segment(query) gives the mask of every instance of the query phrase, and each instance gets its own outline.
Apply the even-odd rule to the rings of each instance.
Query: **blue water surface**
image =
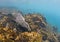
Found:
[[[60,0],[0,0],[0,7],[16,7],[22,11],[23,13],[27,13],[31,12],[32,13],[33,12],[40,13],[46,17],[48,23],[52,25],[57,26],[59,31],[60,31]]]

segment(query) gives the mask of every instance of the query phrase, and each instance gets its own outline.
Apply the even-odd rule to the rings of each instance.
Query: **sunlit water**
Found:
[[[52,25],[57,26],[59,31],[60,31],[60,0],[0,0],[0,7],[15,7],[22,11],[24,14],[27,13],[40,13],[46,17],[48,23]]]

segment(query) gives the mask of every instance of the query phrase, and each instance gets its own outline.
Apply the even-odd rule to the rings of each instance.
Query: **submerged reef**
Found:
[[[58,28],[54,27],[53,27],[48,24],[45,17],[44,18],[41,14],[35,13],[31,14],[33,13],[29,14],[23,15],[22,14],[20,11],[14,10],[13,11],[8,9],[1,9],[0,12],[0,42],[60,42],[60,36],[58,35],[56,30],[53,30]],[[23,18],[17,18],[17,19],[21,19],[21,21],[20,20],[16,22],[16,20],[15,15],[10,15],[13,13],[18,14],[19,13]],[[22,25],[18,23],[21,23],[22,21],[24,21],[24,24],[23,22]],[[27,25],[25,25],[25,23],[26,22]],[[5,14],[10,14],[8,15]],[[22,19],[24,18],[24,20],[23,20]],[[2,12],[2,10],[3,10],[3,11]],[[7,11],[8,10],[10,11]],[[26,26],[27,26],[27,27],[26,28]]]

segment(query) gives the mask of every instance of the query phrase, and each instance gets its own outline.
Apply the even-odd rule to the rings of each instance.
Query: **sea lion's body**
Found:
[[[13,16],[16,18],[14,20],[23,27],[27,28],[29,30],[27,31],[31,31],[31,30],[28,23],[27,23],[21,13],[17,13],[16,15],[16,13],[12,13],[12,17]]]

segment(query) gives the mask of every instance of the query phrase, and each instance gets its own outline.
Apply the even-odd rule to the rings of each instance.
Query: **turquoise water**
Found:
[[[0,7],[16,7],[22,11],[23,13],[27,13],[32,12],[30,13],[34,12],[32,13],[36,12],[34,13],[40,13],[46,17],[48,23],[52,25],[57,26],[59,31],[60,31],[60,0],[0,0]]]

